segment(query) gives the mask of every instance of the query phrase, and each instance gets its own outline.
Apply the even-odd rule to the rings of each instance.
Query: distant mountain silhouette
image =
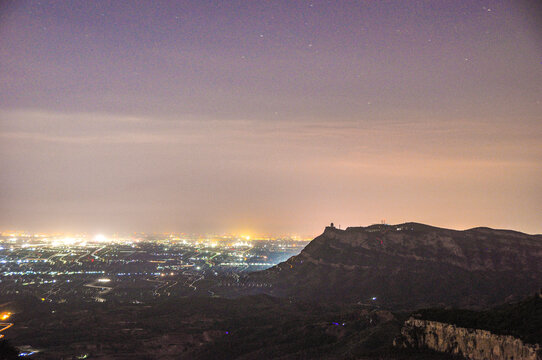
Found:
[[[290,296],[307,300],[339,302],[353,302],[395,309],[412,309],[433,306],[452,306],[472,308],[480,308],[516,299],[532,293],[542,287],[542,235],[530,235],[514,231],[478,228],[462,231],[439,228],[416,223],[407,223],[398,225],[374,225],[366,227],[350,227],[345,230],[328,227],[299,254],[269,269],[247,275],[246,282],[269,283],[274,286],[263,291],[276,296]]]

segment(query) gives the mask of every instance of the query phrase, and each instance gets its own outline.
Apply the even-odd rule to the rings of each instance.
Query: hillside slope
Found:
[[[542,285],[542,236],[525,234],[513,231],[478,228],[462,231],[438,228],[416,223],[408,223],[397,225],[375,225],[367,227],[351,227],[344,230],[327,227],[322,235],[315,238],[299,255],[264,271],[250,274],[245,282],[264,282],[273,284],[272,290],[266,290],[269,294],[319,301],[358,302],[395,309],[410,309],[433,306],[449,305],[474,308],[497,304],[533,293]]]

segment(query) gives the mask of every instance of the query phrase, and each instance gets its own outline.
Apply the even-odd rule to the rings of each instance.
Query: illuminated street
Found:
[[[1,333],[12,326],[13,326],[13,323],[8,323],[0,322],[0,339],[4,337],[3,333],[2,335]],[[12,314],[9,312],[4,312],[0,313],[0,321],[4,321],[9,319],[10,318]]]

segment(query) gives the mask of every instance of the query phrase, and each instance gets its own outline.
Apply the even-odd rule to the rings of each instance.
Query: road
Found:
[[[111,287],[100,285],[96,285],[97,280],[92,283],[83,285],[86,287],[99,289],[102,290],[98,292],[98,295],[103,296],[101,295],[105,295],[113,290],[113,287]],[[106,299],[98,296],[96,296],[95,299],[101,301],[106,301]]]
[[[96,254],[107,247],[105,244],[104,246],[103,246],[91,253],[91,256],[95,258],[96,260],[100,260],[100,257]]]
[[[190,280],[186,280],[188,281],[184,284],[191,288],[195,291],[197,290],[197,288],[194,284],[199,281],[203,279],[204,279],[204,275],[200,275],[200,277],[199,277],[190,283],[188,284],[187,282]]]
[[[12,325],[13,327],[13,323],[0,323],[0,335],[0,339],[4,337],[3,333],[2,335],[1,332],[2,332],[11,327]]]

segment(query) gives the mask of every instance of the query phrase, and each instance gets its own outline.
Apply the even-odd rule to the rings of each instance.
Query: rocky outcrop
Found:
[[[542,360],[542,350],[538,344],[532,345],[523,343],[520,339],[511,336],[497,335],[485,330],[463,328],[440,322],[410,318],[405,323],[401,331],[401,335],[394,340],[394,346],[404,348],[427,348],[436,351],[459,355],[472,360]]]
[[[390,309],[412,309],[443,306],[451,306],[463,308],[482,308],[521,298],[538,290],[542,276],[542,236],[525,234],[513,231],[478,228],[462,231],[444,229],[416,223],[407,223],[396,225],[376,225],[365,227],[350,227],[345,230],[328,227],[299,254],[276,266],[261,272],[250,274],[247,281],[273,284],[272,288],[261,290],[271,295],[300,298],[304,300],[367,303]]]

